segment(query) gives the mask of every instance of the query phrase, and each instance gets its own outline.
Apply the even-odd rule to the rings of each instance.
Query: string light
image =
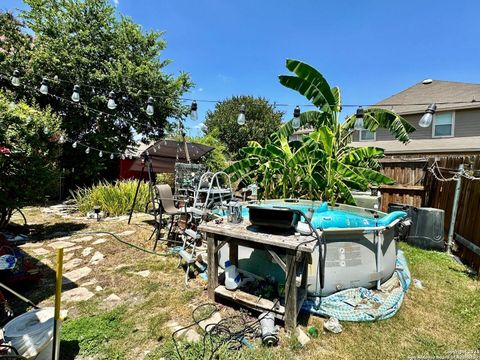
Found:
[[[292,126],[294,129],[298,129],[301,125],[300,118],[301,111],[299,106],[297,105],[294,110],[293,120],[292,122]]]
[[[190,116],[191,120],[195,121],[198,120],[198,111],[197,113],[198,106],[196,101],[194,99],[191,105],[190,114]]]
[[[73,141],[72,148],[75,148],[73,149],[77,148],[77,141],[75,141],[74,143]]]
[[[103,157],[103,151],[100,151],[98,156],[101,158]]]
[[[72,101],[77,102],[77,104],[80,100],[80,93],[79,95],[80,86],[78,85],[74,85],[74,87],[73,92],[71,97]]]
[[[359,131],[364,129],[364,110],[362,106],[361,106],[357,108],[356,114],[356,118],[354,126],[354,129]]]
[[[154,101],[153,97],[150,96],[147,101],[147,105],[146,110],[147,115],[152,116],[154,113],[154,108],[153,103],[154,105]]]
[[[40,93],[44,94],[42,95],[47,95],[48,93],[48,80],[47,78],[43,78],[41,84],[41,85],[39,89]]]
[[[241,126],[242,126],[246,123],[245,112],[245,106],[243,103],[240,107],[239,114],[237,118],[237,124]]]
[[[11,81],[12,85],[17,87],[20,86],[20,81],[19,76],[20,78],[20,73],[18,69],[15,69],[11,78]]]
[[[432,122],[433,118],[433,114],[435,114],[437,107],[438,106],[434,103],[432,104],[430,104],[425,111],[424,115],[422,117],[419,122],[419,126],[425,128],[430,126]]]
[[[113,152],[110,156],[110,159],[113,160],[114,159],[114,155]]]
[[[115,92],[111,91],[108,96],[109,98],[107,103],[107,107],[112,110],[116,109],[117,105],[115,101]]]
[[[90,152],[90,147],[87,147],[85,151],[86,154],[89,154]]]

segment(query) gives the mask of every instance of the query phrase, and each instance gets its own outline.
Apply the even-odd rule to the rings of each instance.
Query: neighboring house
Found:
[[[401,115],[416,128],[416,131],[410,134],[411,141],[406,145],[394,139],[387,129],[379,129],[374,133],[367,130],[355,131],[353,146],[373,146],[383,148],[386,155],[417,154],[450,154],[454,153],[459,155],[480,154],[480,84],[472,84],[466,83],[434,80],[427,84],[421,82],[409,88],[379,102],[375,106],[384,107]],[[427,104],[437,103],[437,108],[431,127],[421,128],[418,124],[428,105],[400,105],[404,104]]]

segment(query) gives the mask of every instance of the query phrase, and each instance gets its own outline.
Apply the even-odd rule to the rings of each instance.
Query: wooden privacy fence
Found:
[[[441,181],[437,179],[449,179],[453,177],[453,173],[458,171],[459,164],[464,164],[465,170],[480,178],[480,155],[473,156],[444,156],[438,157],[430,156],[423,158],[410,158],[406,157],[386,158],[382,160],[382,173],[396,180],[396,184],[392,186],[382,186],[382,210],[387,211],[389,203],[398,203],[416,206],[433,207],[445,210],[445,238],[447,238],[452,212],[456,181]],[[480,269],[480,256],[471,249],[480,246],[480,180],[469,180],[462,176],[462,181],[458,208],[454,231],[459,241],[456,241],[457,247],[456,254],[467,264],[476,269]],[[436,161],[439,168],[440,173],[437,172],[437,178],[427,169]],[[475,246],[462,245],[464,238]]]

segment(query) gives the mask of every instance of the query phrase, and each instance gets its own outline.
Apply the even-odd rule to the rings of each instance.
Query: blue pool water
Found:
[[[278,207],[280,206],[300,210],[305,214],[307,214],[309,208],[314,208],[314,213],[312,219],[312,225],[316,228],[328,229],[329,228],[353,228],[364,227],[387,226],[396,219],[405,217],[407,214],[402,211],[396,211],[388,214],[378,219],[375,219],[368,215],[364,216],[343,210],[333,208],[329,208],[327,203],[323,203],[319,205],[306,204],[286,203],[268,203],[260,204],[260,206],[269,208]],[[248,207],[242,207],[242,216],[248,219],[249,215],[249,211]]]

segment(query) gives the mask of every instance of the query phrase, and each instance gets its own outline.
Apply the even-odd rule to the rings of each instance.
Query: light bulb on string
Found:
[[[364,110],[361,106],[357,108],[356,114],[356,118],[354,126],[354,129],[359,131],[364,129]]]
[[[99,157],[102,158],[103,157],[103,153],[101,150],[99,153]]]
[[[297,105],[294,110],[294,118],[293,116],[292,126],[294,129],[298,129],[301,125],[300,118],[301,111],[299,106]]]
[[[81,101],[80,100],[80,96],[79,92],[80,90],[80,86],[78,85],[74,85],[74,87],[73,92],[71,97],[72,101],[77,102]]]
[[[65,143],[65,139],[64,135],[60,135],[58,143],[59,142],[61,144]]]
[[[194,121],[198,120],[198,111],[197,113],[198,106],[196,101],[194,100],[191,105],[190,113],[190,117],[192,121]]]
[[[435,103],[429,105],[419,122],[419,126],[425,128],[430,126],[433,120],[433,114],[435,114],[437,107]]]
[[[41,85],[39,89],[40,93],[44,94],[42,95],[47,95],[48,93],[48,80],[47,78],[43,78],[41,84]]]
[[[76,141],[72,144],[72,148],[77,148],[77,142]]]
[[[154,105],[154,99],[151,97],[149,97],[147,101],[147,105],[146,110],[147,115],[152,116],[154,113],[154,108],[153,103]]]
[[[89,154],[90,152],[90,147],[87,147],[85,151],[86,154]]]
[[[17,87],[20,86],[20,78],[19,80],[20,75],[20,71],[17,69],[15,69],[11,78],[11,81],[12,85]]]
[[[109,98],[107,103],[107,107],[112,110],[116,109],[117,105],[115,101],[115,92],[111,91],[108,96]]]
[[[48,127],[49,126],[45,126],[43,130],[44,134],[47,135],[48,135],[50,131]]]
[[[241,126],[245,124],[246,123],[245,112],[245,106],[246,105],[242,104],[239,111],[239,114],[237,118],[237,124]]]
[[[113,160],[114,159],[114,155],[113,152],[110,156],[110,159]]]

